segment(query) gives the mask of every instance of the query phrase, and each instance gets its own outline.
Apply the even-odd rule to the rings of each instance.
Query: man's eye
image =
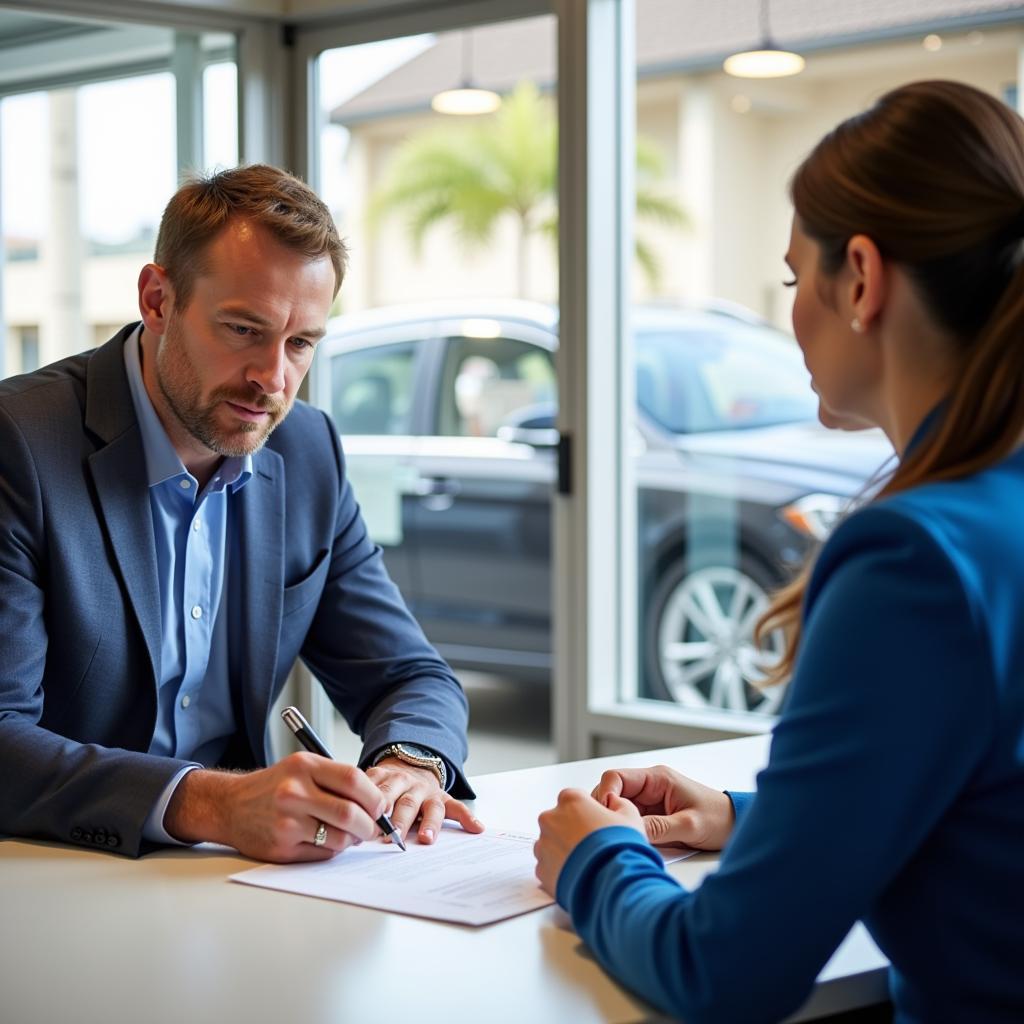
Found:
[[[252,328],[244,325],[236,324],[229,324],[228,326],[231,331],[241,337],[248,336],[254,332]]]
[[[293,338],[291,341],[294,347],[301,350],[307,350],[312,349],[313,346],[311,342],[306,339],[300,338]]]
[[[782,281],[782,285],[788,288],[795,287],[797,283],[797,278],[793,277],[794,278]]]

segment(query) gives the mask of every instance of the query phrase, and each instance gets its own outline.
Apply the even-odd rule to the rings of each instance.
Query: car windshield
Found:
[[[767,325],[750,324],[722,316],[697,316],[681,326],[652,329],[638,328],[636,339],[637,403],[644,413],[663,429],[678,434],[753,428],[816,419],[817,402],[798,348],[793,339]]]

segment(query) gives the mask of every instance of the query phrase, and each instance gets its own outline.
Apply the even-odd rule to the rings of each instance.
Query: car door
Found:
[[[430,639],[452,660],[462,665],[499,666],[520,674],[546,675],[550,668],[550,607],[551,499],[556,469],[553,425],[557,394],[551,333],[525,324],[503,324],[497,336],[472,336],[463,322],[439,326],[444,352],[437,374],[431,430],[422,438],[416,459],[418,500],[413,515],[419,585],[416,612]]]
[[[421,413],[422,391],[419,383],[425,375],[428,358],[429,340],[422,331],[404,324],[386,330],[327,340],[316,389],[317,403],[330,412],[342,438],[348,476],[372,539],[382,547],[387,570],[407,601],[414,606],[417,595],[412,521],[418,501],[414,463],[418,443],[416,425]]]

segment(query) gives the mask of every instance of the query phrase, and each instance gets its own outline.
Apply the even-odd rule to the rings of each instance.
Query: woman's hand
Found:
[[[534,853],[537,860],[536,874],[543,889],[551,895],[555,895],[558,877],[569,855],[578,843],[592,832],[608,826],[621,825],[634,828],[640,835],[644,834],[641,816],[635,807],[628,801],[612,795],[602,804],[579,789],[565,789],[559,794],[557,806],[539,815],[540,837],[534,847]]]
[[[681,845],[702,850],[720,850],[725,844],[734,826],[734,813],[731,800],[725,793],[700,784],[665,766],[658,766],[645,769],[606,770],[592,795],[595,800],[609,807],[619,807],[624,800],[629,802],[639,811],[646,836],[653,845]]]

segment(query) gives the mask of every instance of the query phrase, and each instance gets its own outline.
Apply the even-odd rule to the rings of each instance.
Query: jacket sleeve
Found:
[[[61,635],[59,622],[48,625],[46,513],[32,452],[15,420],[0,406],[0,780],[0,833],[55,840],[137,856],[145,848],[141,829],[164,787],[186,762],[76,741],[42,726],[47,697],[44,686],[49,646],[71,640]]]
[[[363,768],[375,752],[392,742],[406,742],[429,748],[444,758],[456,775],[450,791],[455,797],[470,798],[474,795],[462,770],[467,751],[468,706],[463,690],[451,670],[427,640],[386,571],[380,547],[372,543],[345,471],[344,457],[333,423],[323,417],[334,448],[341,487],[328,575],[320,602],[300,654],[350,725],[363,739]]]
[[[993,674],[986,639],[955,569],[930,535],[910,519],[880,508],[859,514],[841,527],[823,554],[809,599],[805,638],[787,705],[775,730],[768,767],[759,775],[756,799],[742,812],[718,870],[693,892],[683,891],[630,830],[610,828],[589,836],[573,851],[558,881],[558,898],[603,965],[641,996],[689,1022],[781,1020],[804,1000],[828,957],[920,847],[966,784],[992,739],[995,719]]]

